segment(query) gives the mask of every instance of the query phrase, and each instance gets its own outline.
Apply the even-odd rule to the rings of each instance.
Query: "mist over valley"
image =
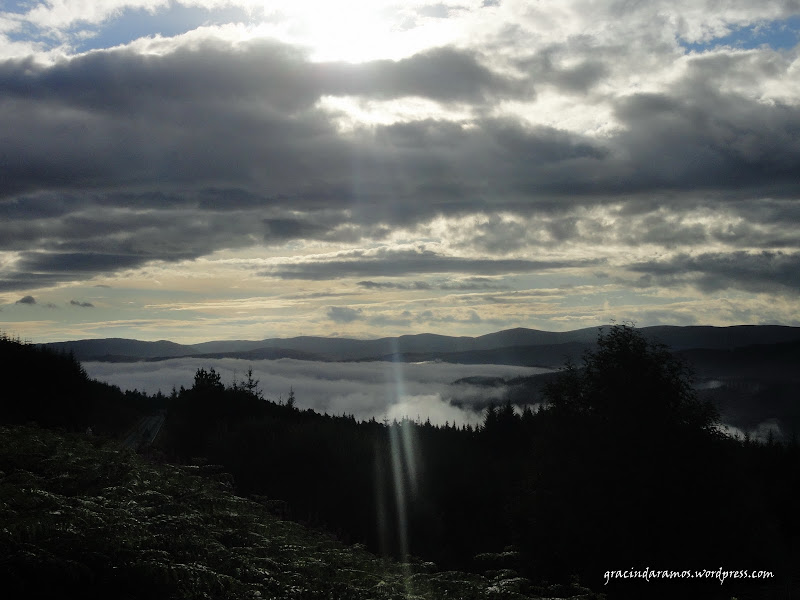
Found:
[[[325,362],[288,359],[271,360],[217,359],[188,357],[154,362],[84,362],[83,366],[91,377],[126,389],[169,394],[172,388],[191,387],[195,372],[200,368],[213,369],[221,375],[224,383],[229,385],[242,379],[250,367],[265,397],[274,401],[285,400],[292,389],[299,408],[336,415],[351,414],[358,420],[382,419],[429,419],[435,425],[468,423],[474,425],[482,421],[484,408],[491,402],[499,405],[506,400],[511,387],[497,382],[549,372],[553,369],[499,365],[462,365],[437,362],[411,363],[380,361],[358,362]],[[475,383],[475,377],[495,385]]]
[[[341,338],[300,337],[257,340],[214,341],[192,345],[119,339],[84,340],[46,344],[48,348],[75,353],[90,376],[125,389],[168,394],[173,388],[190,387],[197,368],[215,369],[227,385],[235,384],[251,368],[266,398],[283,401],[293,390],[298,407],[334,415],[349,414],[360,420],[428,419],[434,424],[480,424],[489,405],[539,406],[545,385],[568,361],[580,366],[583,354],[596,348],[597,334],[609,329],[602,327],[563,332],[552,332],[518,328],[475,337],[422,334],[370,340]],[[763,440],[773,437],[786,442],[800,426],[800,408],[795,400],[800,377],[795,368],[800,358],[800,328],[777,326],[691,327],[642,327],[641,331],[647,339],[664,344],[692,370],[696,394],[717,406],[727,432]]]

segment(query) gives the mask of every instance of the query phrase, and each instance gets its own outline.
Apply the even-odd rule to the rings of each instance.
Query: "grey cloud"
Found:
[[[421,15],[434,18],[448,18],[451,8],[447,5],[440,3],[436,4],[432,4],[423,6],[418,9],[418,11]]]
[[[481,277],[469,277],[461,280],[449,282],[445,282],[440,285],[440,289],[445,290],[463,291],[476,290],[500,290],[507,289],[508,286],[489,278]]]
[[[506,286],[488,278],[478,277],[472,277],[461,280],[431,281],[433,282],[423,281],[397,282],[391,281],[382,281],[378,282],[369,280],[356,282],[359,286],[369,290],[391,289],[417,291],[440,290],[467,291],[471,290],[506,289]]]
[[[604,61],[596,58],[587,58],[575,65],[561,66],[559,54],[574,60],[575,53],[573,48],[564,45],[545,49],[534,56],[517,62],[517,66],[526,72],[535,84],[551,84],[563,92],[585,94],[609,74],[609,70]],[[581,48],[576,55],[598,53],[596,49]]]
[[[361,309],[353,309],[349,307],[344,307],[330,306],[327,311],[327,317],[331,320],[338,323],[350,323],[355,321],[364,319],[363,312]]]
[[[495,216],[477,220],[473,226],[460,226],[451,235],[457,238],[453,243],[460,248],[477,248],[492,254],[512,252],[525,248],[574,245],[624,245],[633,247],[648,243],[667,249],[694,247],[717,242],[732,248],[766,249],[797,248],[800,244],[794,224],[800,220],[800,203],[792,200],[774,200],[740,201],[728,200],[674,201],[657,197],[644,199],[639,203],[627,200],[601,210],[565,209],[561,212],[542,212],[528,216],[518,216],[511,219]]]
[[[415,196],[448,201],[467,192],[485,192],[475,186],[483,180],[514,190],[514,181],[535,165],[606,156],[606,150],[587,140],[548,128],[530,129],[510,121],[484,120],[468,131],[458,124],[429,121],[380,127],[374,132],[339,133],[331,115],[314,105],[323,94],[344,94],[387,98],[410,94],[434,99],[482,102],[485,94],[513,93],[517,83],[499,79],[471,53],[450,48],[435,49],[398,61],[379,61],[358,65],[310,63],[298,51],[276,44],[253,44],[240,51],[209,42],[191,50],[182,47],[163,57],[144,57],[123,49],[93,53],[47,68],[25,60],[0,63],[0,121],[6,134],[3,147],[6,177],[0,182],[0,195],[7,196],[25,191],[117,189],[121,195],[135,186],[157,188],[161,202],[179,206],[201,190],[216,190],[216,205],[240,206],[254,201],[251,193],[258,189],[258,202],[316,211],[349,204],[360,195],[372,199],[366,206],[392,215],[393,207],[374,205],[388,194],[394,204]],[[354,171],[367,176],[360,182],[353,181]],[[128,203],[143,201],[130,196]]]
[[[395,277],[404,275],[426,273],[459,273],[491,275],[502,273],[527,273],[581,266],[588,266],[603,263],[598,259],[567,261],[539,261],[520,259],[489,259],[467,258],[442,255],[426,250],[421,251],[391,250],[370,256],[360,252],[345,260],[330,260],[314,262],[285,263],[261,274],[284,279],[302,279],[315,280],[369,276],[384,276]]]
[[[84,308],[94,308],[93,304],[89,302],[82,302],[74,299],[70,301],[70,305],[71,305]]]
[[[267,230],[265,237],[267,241],[315,237],[327,230],[324,227],[296,219],[278,218],[272,219],[265,219],[264,224]]]
[[[99,273],[110,272],[139,265],[146,261],[146,257],[114,254],[79,253],[23,252],[15,266],[16,271],[3,274],[0,278],[0,290],[14,290],[53,285],[64,281],[87,278]]]
[[[21,304],[34,305],[37,303],[34,297],[29,295],[23,297],[16,301],[16,304]]]
[[[0,96],[12,99],[49,102],[56,96],[63,103],[103,114],[136,115],[144,110],[183,121],[194,121],[199,115],[173,113],[178,104],[204,102],[209,110],[222,101],[235,105],[249,98],[258,98],[273,109],[295,114],[309,110],[322,95],[361,95],[389,98],[420,96],[440,100],[479,100],[488,94],[494,96],[501,92],[514,93],[515,82],[494,73],[481,64],[474,52],[448,47],[434,48],[397,61],[381,60],[363,63],[314,63],[299,49],[277,42],[265,41],[251,42],[238,50],[223,42],[208,40],[198,45],[179,47],[169,54],[159,56],[138,54],[128,48],[88,53],[49,67],[39,65],[31,59],[11,60],[0,65]]]
[[[778,104],[768,106],[746,98],[722,94],[712,88],[696,86],[689,90],[678,90],[679,94],[637,94],[626,99],[617,106],[617,114],[629,129],[617,139],[617,144],[629,154],[631,165],[638,170],[629,177],[629,188],[686,190],[691,189],[717,190],[734,197],[756,193],[781,197],[794,196],[798,190],[796,174],[800,161],[800,108]]]
[[[629,269],[643,274],[638,284],[647,287],[654,286],[692,284],[704,291],[711,292],[727,289],[739,289],[753,292],[780,291],[796,293],[800,291],[800,253],[768,252],[752,253],[741,251],[726,253],[706,253],[695,256],[681,254],[666,260],[632,264]]]
[[[412,323],[412,319],[408,316],[394,317],[383,315],[376,315],[368,319],[368,323],[373,326],[380,327],[410,327]],[[410,314],[406,311],[404,311],[406,315]]]
[[[0,276],[0,289],[22,289],[36,285],[48,285],[86,274],[108,272],[140,266],[151,260],[176,261],[196,258],[220,248],[236,248],[264,241],[280,244],[292,239],[315,237],[322,238],[341,235],[336,227],[345,217],[343,213],[327,214],[326,226],[317,225],[312,219],[303,220],[264,216],[276,212],[266,207],[259,210],[251,208],[210,209],[187,201],[172,204],[165,202],[160,208],[140,207],[136,206],[126,207],[127,197],[106,196],[106,203],[97,198],[87,198],[59,218],[45,217],[37,219],[29,216],[12,218],[0,222],[0,249],[20,252],[20,260]],[[360,238],[359,229],[354,227],[350,237]],[[26,204],[24,199],[12,204]],[[34,246],[39,251],[29,251]]]
[[[435,287],[431,284],[425,281],[397,282],[377,282],[368,280],[366,281],[360,281],[356,284],[368,290],[392,289],[420,291],[421,290],[430,290]]]
[[[701,244],[707,241],[709,237],[708,226],[700,223],[685,224],[678,215],[666,215],[657,213],[644,216],[640,219],[632,219],[622,224],[620,234],[621,239],[630,245],[635,245],[643,243],[657,244],[667,248]]]
[[[494,73],[480,62],[477,55],[470,51],[446,47],[428,50],[398,61],[383,60],[355,65],[345,63],[324,65],[320,68],[319,76],[323,83],[323,93],[354,95],[386,99],[407,96],[418,96],[440,101],[460,101],[480,104],[490,97],[513,97],[532,92],[523,82],[511,80]]]
[[[732,229],[693,226],[656,216],[627,238],[661,244],[689,244],[715,240],[739,247],[792,248],[795,236],[785,225],[799,219],[800,111],[796,106],[764,103],[702,83],[706,73],[724,68],[727,82],[771,72],[786,76],[789,59],[697,61],[684,78],[658,94],[637,94],[612,100],[622,130],[603,139],[487,116],[479,110],[468,124],[429,119],[341,132],[335,125],[336,117],[316,105],[321,95],[344,94],[383,99],[413,94],[442,102],[459,101],[481,107],[489,99],[532,93],[527,84],[496,74],[475,53],[443,47],[400,60],[359,64],[313,63],[300,51],[278,43],[247,43],[238,48],[210,41],[159,56],[141,56],[126,48],[92,53],[48,67],[24,60],[0,62],[0,129],[5,133],[0,151],[0,249],[23,252],[21,263],[0,276],[0,290],[22,290],[160,260],[192,259],[220,249],[309,238],[347,242],[385,237],[396,226],[413,226],[436,217],[502,211],[525,216],[542,215],[539,238],[509,222],[491,221],[464,244],[492,253],[512,252],[528,245],[603,240],[603,228],[571,213],[578,207],[622,202],[626,215],[646,216],[667,202],[677,214],[704,198],[731,214],[747,215],[751,226]],[[275,271],[278,277],[322,279],[328,274],[369,278],[413,273],[524,272],[561,267],[530,261],[501,261],[403,256],[396,265],[374,260],[329,262],[326,266],[288,265]],[[605,56],[586,56],[572,74],[559,71],[558,57],[530,65],[561,86],[588,90],[602,73]],[[572,39],[565,48],[589,47],[587,42]]]
[[[135,265],[140,262],[139,257],[117,254],[73,253],[62,253],[28,252],[22,254],[20,261],[20,270],[38,273],[53,273],[68,272],[72,273],[113,271],[117,269]]]

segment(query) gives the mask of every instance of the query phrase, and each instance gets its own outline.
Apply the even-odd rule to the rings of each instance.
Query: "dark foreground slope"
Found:
[[[486,576],[456,572],[436,572],[430,563],[400,564],[379,559],[357,546],[346,546],[329,537],[272,515],[265,505],[233,495],[224,475],[208,476],[202,468],[151,464],[96,437],[57,433],[35,427],[0,427],[0,579],[6,598],[54,597],[59,598],[350,598],[484,598],[519,599],[559,593],[558,589],[533,589],[528,582],[505,570]],[[579,589],[561,589],[573,596]]]
[[[56,427],[72,431],[84,431],[89,427],[96,433],[112,436],[119,435],[143,416],[165,406],[166,399],[159,395],[151,397],[135,392],[123,392],[117,387],[90,379],[76,358],[72,355],[20,342],[0,333],[0,376],[5,385],[0,397],[0,424],[36,423],[45,427]]]

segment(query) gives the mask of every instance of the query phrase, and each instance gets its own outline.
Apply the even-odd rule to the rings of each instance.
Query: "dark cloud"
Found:
[[[627,185],[631,192],[635,189],[714,190],[736,197],[755,194],[777,197],[796,196],[798,192],[797,170],[800,165],[800,108],[781,104],[767,105],[754,100],[731,94],[724,95],[710,87],[687,82],[684,90],[679,85],[673,94],[637,94],[627,98],[617,106],[617,115],[627,126],[627,131],[616,140],[620,150],[625,149],[630,165],[637,169],[629,176]]]
[[[354,309],[347,307],[342,307],[330,306],[327,311],[327,317],[331,320],[338,323],[350,323],[354,321],[364,319],[361,309]]]
[[[435,289],[433,285],[424,281],[398,282],[388,282],[384,281],[380,282],[370,281],[360,281],[356,284],[366,289],[371,290],[393,289],[418,291],[421,290],[428,290]]]
[[[8,272],[0,276],[0,290],[14,290],[55,285],[64,281],[87,278],[100,273],[111,272],[124,268],[139,265],[145,261],[146,257],[114,254],[78,253],[23,252],[15,265],[15,272]]]
[[[532,92],[523,82],[498,75],[482,64],[475,52],[447,47],[442,47],[424,51],[407,58],[396,61],[383,60],[357,64],[341,63],[322,65],[318,72],[318,78],[322,83],[321,93],[340,95],[350,95],[386,99],[416,96],[443,102],[457,101],[481,104],[490,98],[518,96]]]
[[[669,259],[634,264],[629,267],[630,271],[643,273],[637,284],[647,287],[655,286],[691,284],[706,292],[712,292],[728,289],[737,289],[753,292],[800,291],[800,253],[767,252],[753,253],[739,251],[727,253],[705,253],[695,256],[681,254]]]
[[[37,303],[34,297],[29,295],[25,296],[20,299],[16,301],[16,304],[21,304],[34,305]]]
[[[7,61],[0,71],[0,95],[32,101],[52,99],[55,91],[62,102],[89,110],[119,114],[137,114],[143,107],[149,110],[169,110],[171,103],[200,100],[236,103],[248,98],[260,97],[269,106],[292,114],[307,110],[323,95],[357,95],[390,98],[417,96],[440,100],[478,100],[503,93],[515,95],[521,93],[516,81],[495,73],[481,63],[478,55],[472,51],[450,47],[433,48],[400,60],[379,60],[356,64],[341,62],[310,62],[303,50],[275,41],[257,41],[235,48],[223,42],[208,40],[197,45],[180,47],[165,55],[143,55],[129,49],[119,49],[85,54],[47,68],[30,59]]]
[[[364,238],[381,239],[398,227],[411,227],[440,216],[506,213],[539,219],[535,231],[512,219],[491,217],[463,244],[492,256],[518,252],[527,245],[605,242],[609,237],[602,224],[575,215],[578,208],[623,203],[619,217],[639,218],[638,226],[612,240],[628,244],[649,243],[675,247],[719,241],[735,248],[796,249],[796,236],[787,225],[800,219],[800,108],[721,89],[754,76],[785,76],[792,63],[776,54],[757,60],[737,56],[693,58],[685,75],[658,93],[638,93],[609,100],[620,126],[602,138],[486,115],[496,99],[530,99],[535,85],[550,85],[576,93],[591,93],[608,72],[613,49],[591,55],[591,42],[577,37],[520,62],[527,79],[516,79],[491,69],[480,53],[449,47],[432,49],[398,61],[381,60],[357,64],[311,62],[301,50],[272,41],[238,45],[209,41],[177,47],[165,55],[142,55],[129,48],[89,53],[48,67],[29,59],[0,62],[0,164],[0,249],[22,253],[0,277],[1,290],[24,290],[142,265],[150,261],[190,260],[218,250],[307,239],[354,243]],[[285,264],[268,274],[282,278],[377,277],[432,273],[492,274],[535,271],[588,264],[514,259],[474,259],[412,253],[385,259],[367,256],[329,262]],[[468,123],[431,119],[340,130],[337,114],[318,104],[321,97],[344,95],[379,101],[411,96],[475,109]],[[742,224],[690,223],[679,216],[702,200],[727,215],[743,217]],[[666,202],[673,215],[657,213]],[[572,50],[580,60],[563,61]]]
[[[540,261],[520,259],[490,259],[466,258],[442,255],[429,250],[384,250],[375,254],[360,252],[351,253],[346,260],[335,259],[326,261],[285,263],[261,274],[284,279],[298,279],[319,280],[349,277],[380,276],[395,277],[414,274],[429,273],[458,273],[492,275],[503,273],[532,273],[581,266],[588,266],[603,263],[600,259],[569,261]]]
[[[564,92],[585,94],[609,74],[609,70],[604,61],[594,58],[587,58],[576,64],[565,66],[560,63],[565,58],[574,63],[575,49],[563,45],[549,48],[539,52],[534,56],[517,62],[517,66],[528,74],[536,85],[549,84]],[[591,55],[584,49],[579,49],[578,57],[584,53]]]
[[[426,281],[411,281],[407,282],[383,281],[378,282],[369,280],[356,282],[361,287],[370,290],[397,289],[397,290],[426,291],[435,289],[442,290],[466,291],[473,290],[491,290],[506,289],[508,287],[492,279],[480,277],[472,277],[461,280],[434,281],[430,282]]]
[[[434,49],[399,61],[377,61],[357,65],[309,62],[299,51],[278,44],[254,43],[238,51],[210,41],[191,50],[182,47],[164,56],[143,57],[128,49],[93,53],[48,68],[24,61],[8,61],[0,66],[0,102],[3,106],[5,170],[0,192],[7,196],[23,190],[127,188],[144,185],[160,190],[160,207],[192,203],[199,208],[282,206],[306,210],[345,208],[358,201],[365,219],[398,218],[410,197],[422,218],[438,210],[471,210],[486,203],[516,210],[546,207],[557,197],[604,199],[607,195],[664,189],[710,188],[740,192],[745,188],[787,186],[798,161],[798,110],[792,106],[768,105],[699,85],[691,74],[663,94],[638,94],[617,100],[616,113],[624,127],[615,136],[602,140],[512,120],[478,117],[468,126],[429,119],[343,134],[336,129],[333,116],[315,104],[323,94],[389,98],[407,95],[482,104],[489,93],[514,97],[520,84],[495,75],[471,53],[451,48]],[[587,65],[574,72],[600,74],[602,67]],[[594,76],[585,75],[575,87],[590,85]],[[127,206],[143,201],[130,197]]]
[[[93,304],[89,302],[84,302],[78,301],[74,299],[70,301],[70,305],[86,308],[94,308]]]

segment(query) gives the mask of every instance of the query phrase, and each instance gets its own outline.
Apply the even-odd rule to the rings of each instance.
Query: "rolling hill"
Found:
[[[73,353],[78,360],[107,361],[153,360],[191,356],[223,358],[290,358],[334,361],[399,359],[409,361],[441,360],[446,362],[556,366],[563,364],[566,355],[578,359],[585,349],[593,348],[599,328],[588,328],[565,332],[551,332],[521,328],[516,328],[476,337],[455,337],[427,333],[369,340],[310,336],[256,340],[213,341],[190,345],[185,345],[163,340],[151,342],[116,338],[82,340],[42,344],[52,349]],[[640,329],[648,338],[662,342],[675,351],[696,349],[729,350],[750,346],[800,341],[800,327],[765,325],[742,325],[729,327],[691,326],[684,327],[670,326],[647,327]]]

